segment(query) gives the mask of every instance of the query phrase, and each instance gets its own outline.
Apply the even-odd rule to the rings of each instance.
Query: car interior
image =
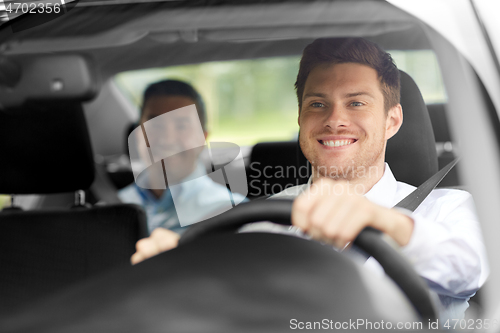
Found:
[[[0,193],[10,196],[11,204],[0,210],[0,261],[3,267],[0,277],[0,318],[9,318],[8,327],[14,332],[26,322],[27,331],[40,327],[51,332],[50,321],[56,322],[65,315],[76,320],[78,311],[89,311],[96,321],[84,327],[91,331],[138,330],[137,322],[124,320],[114,328],[103,316],[116,320],[128,311],[125,305],[146,302],[136,294],[152,295],[169,267],[181,267],[199,248],[184,251],[178,259],[171,253],[148,262],[142,267],[152,275],[146,279],[150,286],[131,288],[146,275],[128,265],[137,241],[147,235],[145,212],[140,207],[120,202],[116,192],[135,181],[128,157],[127,135],[137,126],[136,112],[112,80],[120,72],[219,61],[299,56],[306,45],[318,37],[363,36],[388,50],[433,50],[428,32],[418,20],[383,1],[316,1],[314,6],[304,1],[270,2],[201,1],[192,3],[150,2],[99,6],[80,0],[82,6],[70,7],[64,15],[39,23],[30,15],[0,25],[0,130],[2,155]],[[401,70],[401,101],[405,119],[399,133],[388,141],[386,159],[397,179],[418,186],[458,156],[449,126],[448,103],[426,103],[413,78]],[[287,187],[306,183],[310,174],[310,166],[301,151],[296,136],[286,141],[262,141],[240,148],[247,178],[248,191],[242,193],[252,201],[278,192]],[[196,274],[199,278],[195,293],[206,299],[216,296],[206,291],[219,288],[212,275],[189,268],[184,274],[169,278],[174,288],[161,296],[184,299],[180,308],[188,309],[196,297],[181,292],[192,287],[187,282]],[[194,308],[189,315],[170,305],[168,309],[180,321],[198,319],[208,321],[231,313],[237,318],[234,323],[213,327],[229,331],[252,320],[244,317],[249,308],[235,314],[230,307],[221,308],[222,315],[208,309],[214,304]],[[95,296],[113,289],[111,281],[122,276],[132,292],[125,292],[120,307],[108,299],[63,308],[60,304],[82,299],[84,292]],[[230,274],[227,268],[239,268],[248,274],[263,269],[273,270],[276,261],[245,269],[249,261],[225,258],[228,262],[219,274]],[[241,248],[252,241],[248,238],[225,242],[213,252],[236,251],[244,257],[255,253]],[[310,251],[319,257],[317,264],[322,265],[331,258],[319,250],[297,243],[285,251],[300,257],[299,253]],[[394,307],[385,303],[380,311],[357,308],[358,304],[344,308],[373,318],[389,316]],[[272,169],[292,167],[305,172],[284,177],[266,177],[264,168]],[[457,165],[438,186],[463,188]],[[310,313],[323,314],[325,300],[317,304],[303,295],[296,301],[309,302]],[[372,295],[378,292],[374,286],[362,290],[351,287],[344,292]],[[334,259],[361,277],[350,279],[367,280],[343,259]],[[159,326],[163,324],[160,310],[149,312]],[[233,305],[237,295],[226,293],[220,299]],[[296,262],[289,261],[280,266],[290,275]],[[408,308],[407,303],[396,300],[401,296],[387,296],[400,308]],[[393,286],[381,281],[378,286],[391,295]],[[417,315],[413,310],[400,311],[396,314],[410,318]],[[267,309],[285,304],[257,297],[259,301],[270,301]],[[210,173],[210,157],[207,152],[201,156]],[[263,236],[258,240],[265,249],[272,241]],[[471,307],[480,306],[480,296],[471,300]],[[306,273],[297,275],[297,280],[314,278]],[[322,287],[334,269],[322,275]],[[199,246],[203,249],[214,249],[208,241]],[[158,296],[150,305],[150,309],[161,304]],[[271,294],[276,282],[262,289]],[[284,253],[277,249],[274,258],[279,261]],[[268,255],[264,250],[255,250],[260,257]],[[173,264],[158,268],[168,258]],[[202,258],[193,262],[204,268]],[[298,311],[291,305],[282,311]],[[72,327],[60,325],[54,332]],[[278,311],[277,319],[287,317]],[[146,325],[152,332],[158,326]],[[250,292],[240,295],[249,300]],[[228,153],[221,149],[211,154]],[[299,258],[303,264],[310,259]]]

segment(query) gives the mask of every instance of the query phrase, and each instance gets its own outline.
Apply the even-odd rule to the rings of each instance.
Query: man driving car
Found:
[[[296,83],[299,110],[298,121],[300,128],[299,140],[302,151],[312,166],[312,175],[307,184],[290,188],[273,196],[295,198],[292,211],[292,224],[314,239],[332,244],[341,249],[348,245],[366,226],[379,229],[394,240],[419,274],[439,296],[446,318],[461,318],[467,306],[467,301],[484,282],[488,273],[487,261],[479,225],[474,209],[472,197],[465,191],[441,189],[434,190],[413,213],[392,207],[412,192],[416,187],[396,181],[388,165],[384,162],[387,140],[397,133],[403,121],[403,112],[399,103],[400,95],[399,72],[390,55],[374,44],[361,38],[333,38],[316,40],[305,48],[301,61]],[[133,264],[176,246],[178,237],[160,229],[149,238],[138,242],[137,249],[131,260]]]

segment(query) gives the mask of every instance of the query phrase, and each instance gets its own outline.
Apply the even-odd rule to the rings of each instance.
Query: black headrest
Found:
[[[81,105],[77,104],[67,104],[48,107],[36,106],[32,105],[7,112],[0,112],[0,151],[3,159],[0,165],[0,193],[9,194],[43,194],[69,192],[90,187],[94,178],[94,167],[92,150],[86,122]]]
[[[289,187],[306,183],[310,175],[310,167],[305,159],[299,163],[300,167],[297,168],[297,156],[299,149],[296,141],[288,141],[286,142],[264,142],[256,144],[252,149],[250,160],[250,165],[247,173],[248,183],[248,197],[255,197],[266,196],[280,192]]]
[[[431,122],[428,111],[419,89],[416,84],[410,76],[401,70],[401,103],[403,110],[403,124],[397,134],[388,140],[386,152],[386,161],[389,165],[396,179],[403,182],[416,186],[420,185],[438,171],[438,161],[434,135]]]

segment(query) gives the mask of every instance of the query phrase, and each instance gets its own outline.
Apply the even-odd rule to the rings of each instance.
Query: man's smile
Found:
[[[358,139],[350,138],[321,138],[323,139],[318,139],[318,142],[324,146],[335,148],[346,147],[358,141],[356,140]]]

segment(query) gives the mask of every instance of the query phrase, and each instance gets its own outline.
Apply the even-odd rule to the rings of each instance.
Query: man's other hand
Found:
[[[298,227],[315,239],[323,242],[332,244],[341,249],[354,240],[365,227],[370,226],[387,234],[395,240],[401,247],[409,242],[413,229],[413,219],[393,209],[386,208],[373,203],[364,197],[359,184],[357,187],[345,181],[339,180],[335,181],[328,178],[320,178],[307,190],[294,201],[292,212],[292,224]]]
[[[133,265],[138,263],[151,257],[176,247],[178,243],[180,236],[176,233],[166,229],[162,228],[158,228],[153,231],[149,237],[139,240],[136,244],[136,251],[131,258],[131,262]]]

